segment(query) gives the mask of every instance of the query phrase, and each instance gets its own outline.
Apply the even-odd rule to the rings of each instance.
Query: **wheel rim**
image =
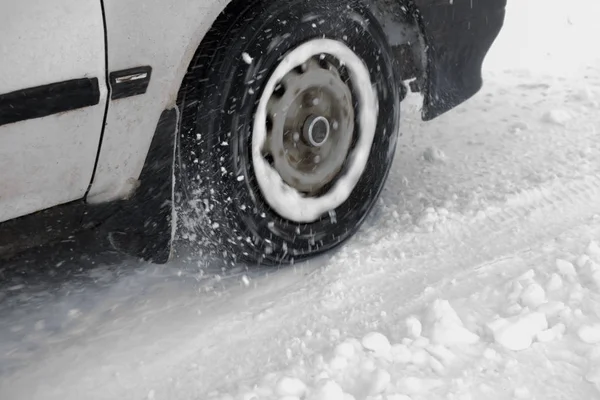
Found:
[[[285,56],[266,83],[258,105],[254,121],[252,140],[252,151],[253,163],[259,188],[269,206],[282,217],[298,223],[314,222],[323,215],[336,209],[349,197],[363,172],[367,163],[376,128],[377,114],[377,95],[372,86],[368,70],[360,58],[342,42],[328,39],[316,39],[300,45]],[[352,92],[345,81],[346,73],[352,86]],[[356,113],[359,130],[354,129]],[[358,109],[353,108],[353,93]]]
[[[267,104],[267,140],[263,149],[263,156],[270,157],[274,168],[286,184],[307,196],[315,196],[336,177],[341,170],[350,149],[354,127],[354,112],[350,87],[343,81],[338,68],[323,56],[320,63],[313,57],[299,67],[288,72],[276,87]]]

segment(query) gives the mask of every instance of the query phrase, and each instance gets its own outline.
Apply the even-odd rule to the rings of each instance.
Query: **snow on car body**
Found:
[[[506,0],[467,0],[273,1],[165,1],[65,0],[53,4],[40,0],[30,0],[0,5],[2,55],[0,63],[0,256],[84,229],[102,229],[116,248],[160,263],[168,260],[176,223],[173,212],[175,191],[182,192],[186,204],[203,204],[201,220],[195,228],[215,246],[237,259],[274,265],[307,258],[337,246],[356,231],[379,195],[394,153],[400,103],[406,90],[402,81],[413,80],[411,88],[424,93],[423,118],[429,120],[465,101],[482,87],[481,64],[502,25]],[[289,54],[311,41],[313,49],[282,73],[266,93],[274,71]],[[268,144],[253,142],[252,135],[263,127]],[[330,55],[327,39],[336,42],[342,50]],[[294,193],[295,202],[280,201],[286,193]],[[362,104],[357,99],[375,96],[375,103]],[[325,206],[317,212],[308,212],[318,203]],[[268,175],[279,177],[279,183],[263,178]],[[294,87],[294,97],[285,93],[286,87]],[[312,96],[310,105],[296,99]],[[322,203],[328,195],[336,201]]]

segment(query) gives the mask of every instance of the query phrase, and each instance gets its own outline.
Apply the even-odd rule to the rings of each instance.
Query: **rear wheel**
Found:
[[[286,2],[256,0],[227,9],[207,35],[192,62],[181,93],[182,125],[179,149],[182,189],[188,204],[199,209],[203,217],[200,225],[192,224],[206,240],[210,248],[238,261],[266,264],[279,264],[302,260],[334,248],[356,232],[379,196],[393,158],[398,129],[400,93],[389,47],[379,24],[366,7],[357,1],[294,0]]]

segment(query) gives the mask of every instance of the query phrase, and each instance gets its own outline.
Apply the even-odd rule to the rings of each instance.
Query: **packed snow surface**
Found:
[[[336,252],[310,262],[283,269],[225,268],[219,263],[182,252],[172,265],[155,267],[135,260],[109,261],[79,255],[67,241],[60,253],[49,252],[0,266],[0,400],[40,399],[271,400],[600,399],[600,51],[589,42],[600,35],[600,3],[595,0],[521,0],[509,2],[506,26],[485,61],[483,90],[467,103],[427,124],[420,121],[418,96],[409,97],[403,107],[402,134],[395,162],[380,202],[357,236]]]

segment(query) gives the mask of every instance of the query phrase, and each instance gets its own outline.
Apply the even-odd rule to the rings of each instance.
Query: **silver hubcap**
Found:
[[[367,165],[375,134],[378,115],[378,103],[377,94],[365,63],[344,42],[327,39],[313,39],[297,46],[284,56],[265,84],[255,112],[252,134],[252,162],[258,186],[267,204],[282,217],[298,223],[309,223],[333,212],[350,197]],[[346,83],[351,82],[352,92]],[[355,130],[355,116],[358,123]]]
[[[274,168],[288,185],[309,196],[316,195],[327,185],[332,182],[341,170],[348,155],[352,141],[354,128],[354,114],[352,94],[342,75],[340,67],[334,58],[319,56],[310,59],[299,67],[288,72],[278,84],[268,101],[267,108],[267,144],[263,149],[263,156],[272,162]]]

